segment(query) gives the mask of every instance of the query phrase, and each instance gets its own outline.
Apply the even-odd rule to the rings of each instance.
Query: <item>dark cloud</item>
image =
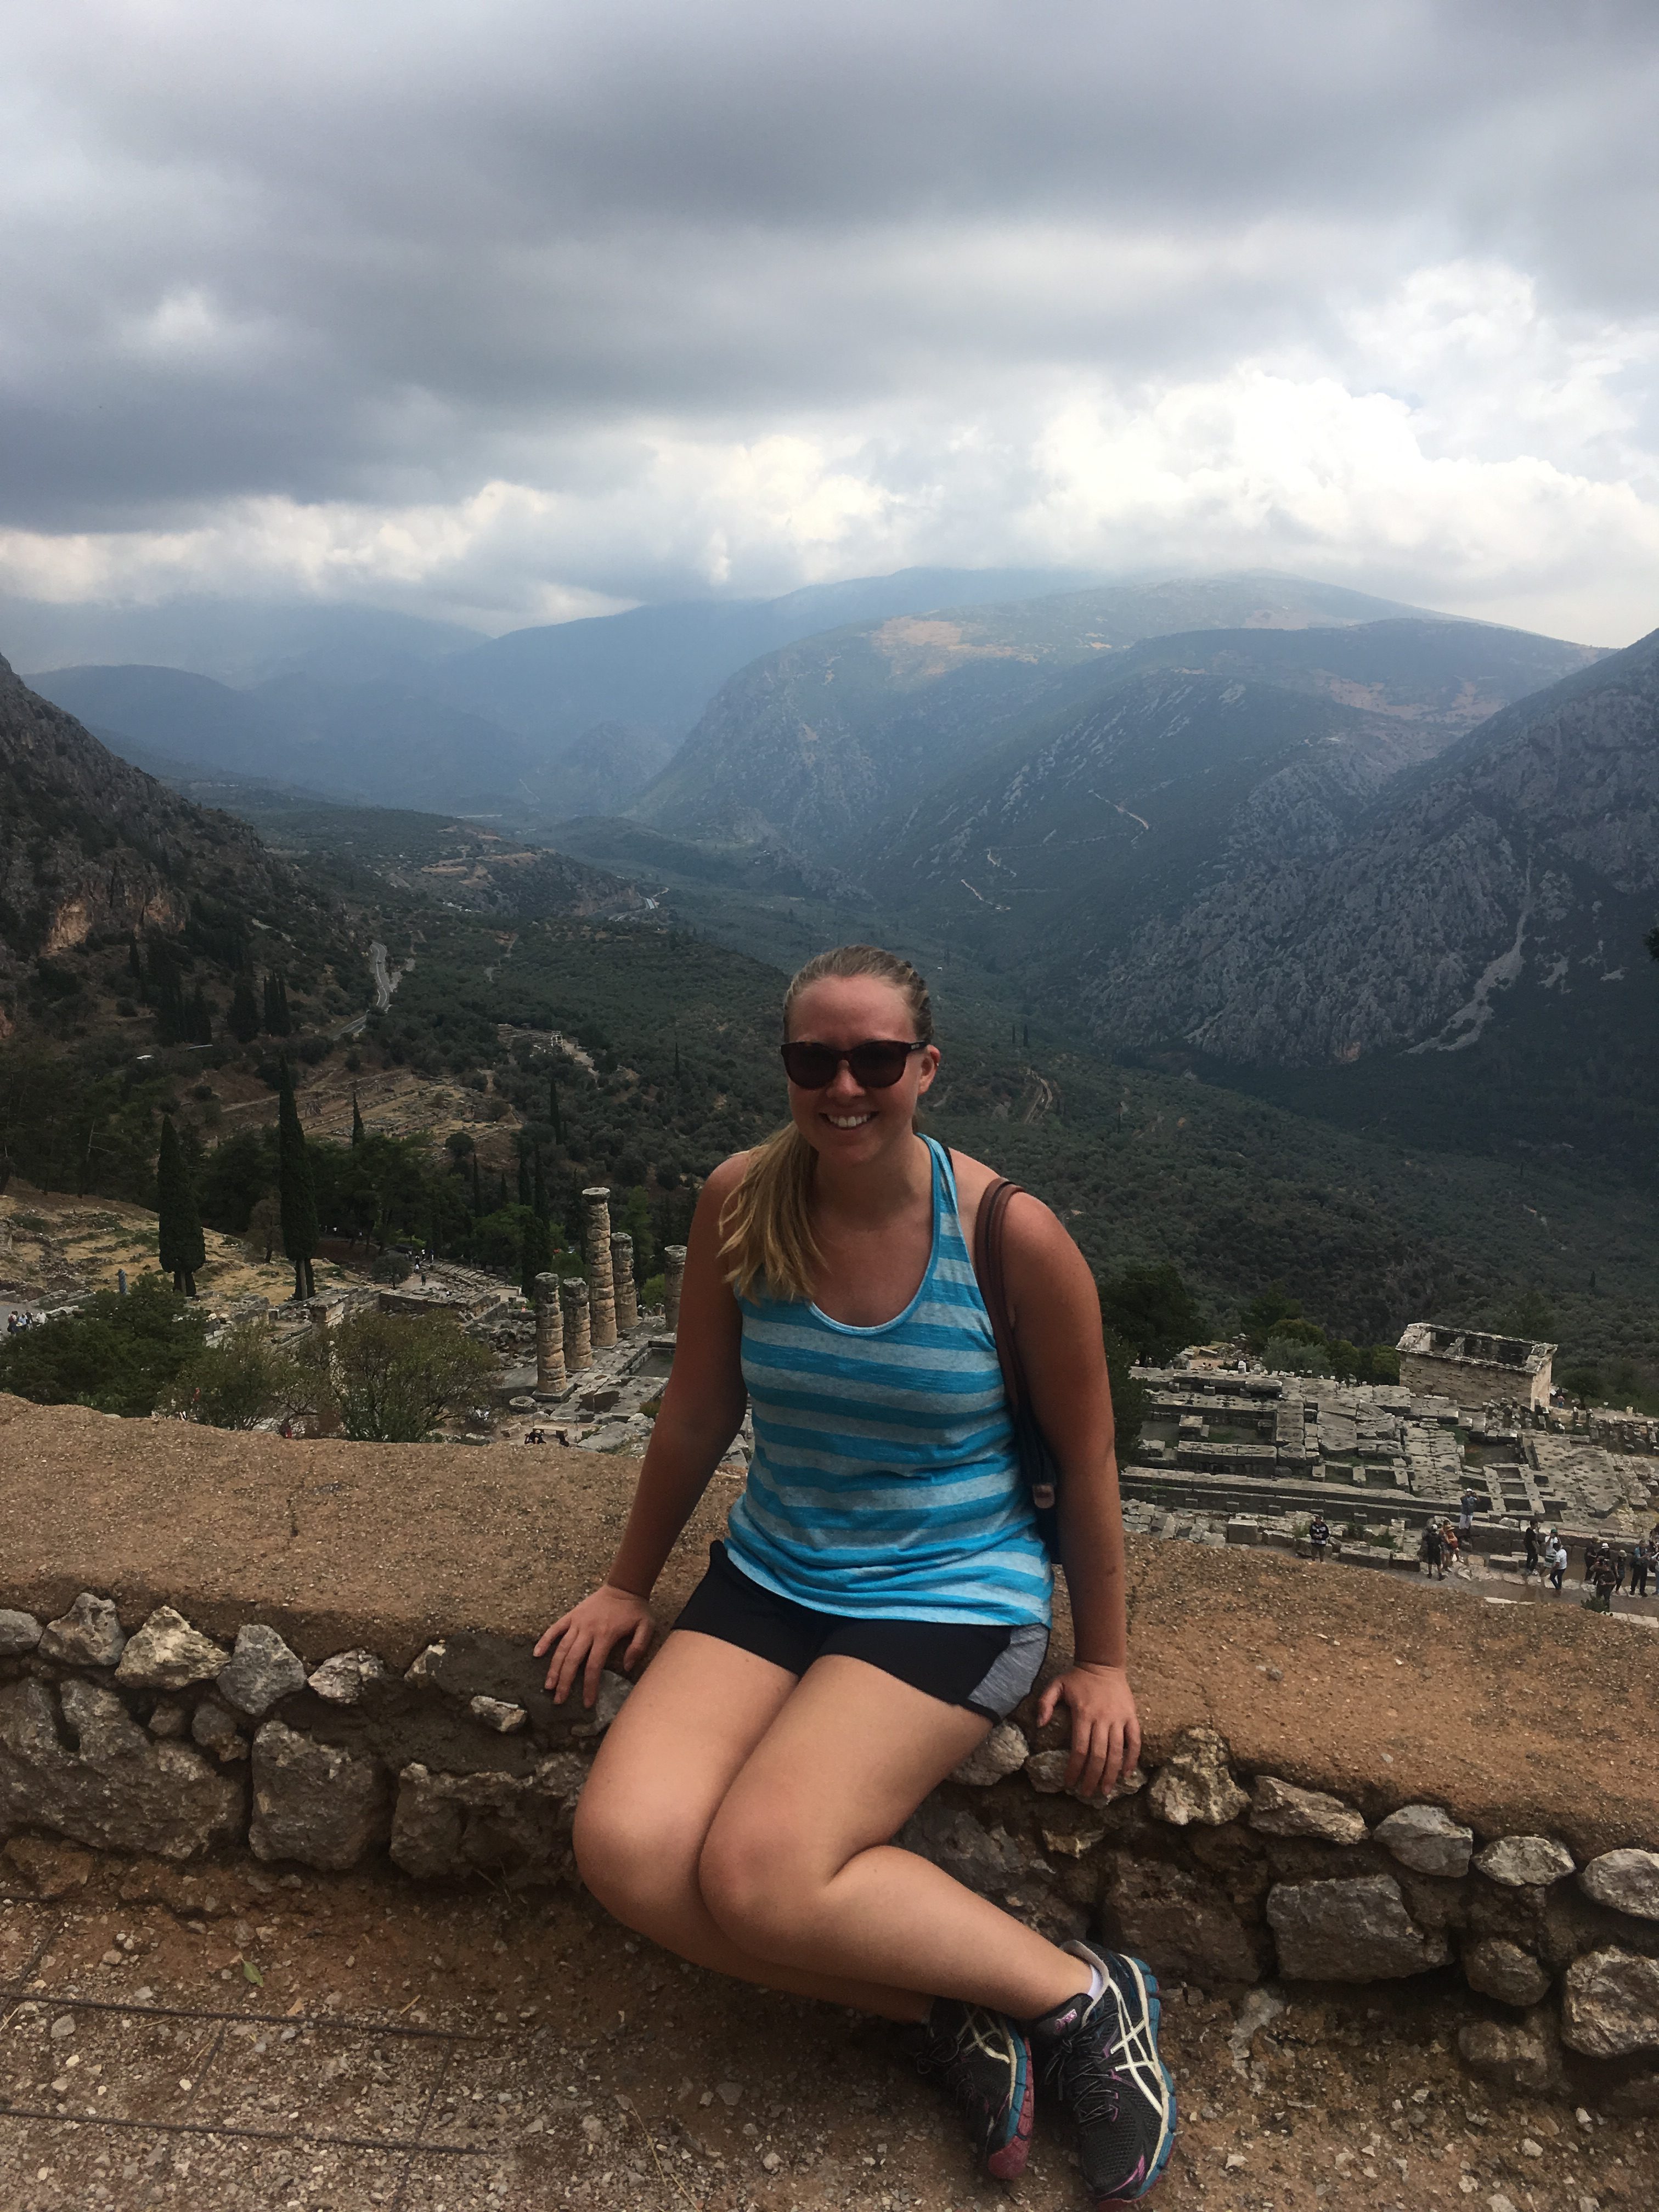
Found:
[[[1425,270],[1510,270],[1531,289],[1522,317],[1568,350],[1612,332],[1604,422],[1539,432],[1534,400],[1494,400],[1481,454],[1577,468],[1628,481],[1647,464],[1659,266],[1652,252],[1659,20],[1649,0],[1569,9],[1509,1],[1182,0],[1154,10],[1092,3],[758,5],[301,4],[231,12],[190,0],[164,10],[88,3],[14,22],[0,173],[6,177],[0,522],[30,534],[179,532],[258,499],[397,509],[463,503],[493,478],[628,516],[552,535],[530,559],[544,580],[620,592],[720,578],[719,542],[745,532],[659,453],[801,437],[895,500],[981,510],[988,558],[1018,551],[1006,503],[1038,477],[1042,422],[1082,391],[1131,411],[1170,387],[1223,383],[1246,362],[1426,403],[1454,447],[1468,428],[1470,377],[1440,351],[1395,375],[1387,325],[1401,291]],[[756,567],[784,585],[811,560],[757,526]]]

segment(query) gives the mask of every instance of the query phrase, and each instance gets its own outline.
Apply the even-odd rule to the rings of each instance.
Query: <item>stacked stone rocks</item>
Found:
[[[665,1247],[665,1328],[670,1334],[677,1330],[687,1251],[684,1245],[672,1244]]]
[[[635,1328],[639,1319],[637,1292],[634,1273],[634,1240],[629,1233],[613,1231],[609,1240],[614,1292],[616,1325],[619,1334]]]
[[[559,1287],[563,1312],[563,1345],[566,1366],[572,1375],[593,1364],[590,1320],[590,1294],[588,1283],[580,1276],[563,1279]]]
[[[592,1343],[596,1349],[607,1349],[617,1343],[617,1328],[612,1264],[608,1187],[586,1188],[582,1194],[587,1210],[586,1251],[592,1312]]]
[[[558,1275],[550,1272],[538,1274],[535,1279],[536,1300],[537,1389],[542,1394],[556,1395],[564,1392],[568,1381],[564,1354],[563,1316]]]
[[[1240,1777],[1220,1736],[1199,1729],[1178,1737],[1154,1772],[1131,1775],[1106,1800],[1080,1800],[1067,1790],[1068,1753],[1034,1747],[1018,1725],[1003,1722],[896,1838],[1056,1936],[1098,1931],[1168,1975],[1211,1987],[1284,1978],[1372,1984],[1455,1966],[1491,2012],[1464,2025],[1460,2044],[1471,2068],[1519,2091],[1594,2093],[1624,2109],[1659,2111],[1659,1851],[1637,1842],[1578,1863],[1563,1843],[1545,1834],[1478,1836],[1446,1806],[1408,1802],[1376,1814],[1267,1771]],[[368,1650],[343,1650],[309,1668],[270,1625],[243,1623],[228,1645],[162,1605],[128,1636],[109,1597],[85,1592],[57,1620],[0,1610],[0,1836],[39,1833],[182,1862],[245,1841],[257,1856],[338,1871],[376,1852],[422,1879],[482,1871],[515,1885],[574,1877],[568,1832],[592,1753],[629,1692],[624,1679],[608,1674],[595,1708],[554,1705],[524,1649],[478,1633],[446,1637],[399,1671]]]

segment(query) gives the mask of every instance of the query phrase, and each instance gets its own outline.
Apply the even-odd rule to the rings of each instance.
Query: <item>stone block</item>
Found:
[[[317,1741],[270,1719],[259,1730],[252,1744],[253,1813],[248,1841],[256,1856],[267,1861],[289,1859],[330,1872],[349,1869],[386,1838],[389,1824],[388,1788],[385,1771],[376,1759]]]
[[[1610,1945],[1576,1960],[1567,1970],[1563,1990],[1562,2038],[1568,2046],[1590,2057],[1612,2058],[1659,2048],[1659,1961]]]
[[[176,1691],[218,1677],[230,1656],[216,1642],[198,1632],[171,1606],[156,1607],[122,1650],[114,1677],[124,1687]]]
[[[1024,1771],[1034,1791],[1050,1796],[1066,1791],[1066,1777],[1070,1763],[1070,1751],[1058,1748],[1034,1752],[1024,1762]],[[1144,1770],[1138,1767],[1121,1776],[1109,1790],[1089,1798],[1076,1791],[1066,1792],[1080,1802],[1100,1805],[1136,1796],[1145,1789],[1147,1778]]]
[[[276,1631],[264,1624],[248,1624],[239,1630],[232,1658],[218,1676],[218,1692],[229,1705],[251,1718],[262,1718],[278,1701],[307,1686],[306,1668]]]
[[[391,1836],[391,1856],[405,1872],[420,1878],[437,1878],[477,1869],[519,1876],[554,1876],[562,1870],[574,1811],[588,1768],[576,1754],[561,1753],[545,1759],[529,1777],[498,1773],[438,1774],[415,1762],[400,1772]]]
[[[121,1657],[126,1640],[112,1600],[82,1591],[66,1613],[46,1626],[37,1648],[41,1658],[64,1665],[114,1667]]]
[[[1635,1848],[1623,1848],[1607,1851],[1590,1860],[1578,1875],[1580,1888],[1596,1903],[1637,1917],[1659,1920],[1659,1852]]]
[[[1116,1947],[1146,1959],[1157,1972],[1208,1986],[1218,1982],[1256,1983],[1272,1960],[1265,1930],[1246,1924],[1234,1904],[1211,1882],[1176,1865],[1115,1853],[1098,1902],[1103,1927]]]
[[[1471,1988],[1523,2009],[1540,2003],[1549,1990],[1551,1976],[1539,1960],[1516,1945],[1502,1938],[1483,1937],[1466,1945],[1462,1956],[1463,1972]]]
[[[1517,2025],[1486,2021],[1464,2021],[1458,2032],[1459,2052],[1472,2073],[1514,2094],[1535,2094],[1557,2091],[1563,2086],[1563,2071],[1554,2021],[1541,2009]]]
[[[1261,1832],[1282,1837],[1306,1837],[1340,1844],[1351,1844],[1364,1841],[1369,1831],[1362,1814],[1333,1795],[1304,1789],[1269,1775],[1259,1775],[1253,1784],[1249,1825]]]
[[[1475,1855],[1473,1864],[1489,1879],[1508,1887],[1546,1887],[1573,1872],[1575,1863],[1570,1851],[1555,1839],[1540,1836],[1513,1836],[1498,1838]]]
[[[1421,1874],[1456,1879],[1468,1872],[1474,1845],[1473,1831],[1456,1823],[1442,1807],[1421,1804],[1404,1806],[1378,1823],[1373,1832],[1375,1839],[1403,1864]]]
[[[952,1772],[950,1780],[969,1787],[989,1788],[1024,1767],[1030,1753],[1030,1746],[1023,1732],[1011,1722],[1002,1722],[993,1728],[989,1735]]]
[[[9,1608],[0,1608],[0,1657],[17,1656],[33,1650],[40,1643],[43,1632],[41,1623],[31,1613]]]
[[[216,1698],[209,1698],[199,1703],[191,1720],[191,1733],[194,1741],[204,1748],[211,1751],[222,1765],[248,1758],[249,1747],[231,1710]]]
[[[1443,1935],[1421,1930],[1408,1915],[1400,1885],[1390,1875],[1376,1875],[1296,1885],[1276,1884],[1267,1897],[1266,1915],[1276,1937],[1280,1970],[1289,1978],[1358,1982],[1403,1978],[1444,1963],[1450,1953]]]
[[[245,1795],[238,1781],[218,1773],[193,1747],[155,1739],[133,1721],[112,1690],[76,1679],[64,1682],[58,1697],[47,1683],[32,1679],[0,1687],[0,1832],[41,1828],[91,1846],[150,1853],[179,1861],[228,1844],[240,1833]]]
[[[1227,1744],[1216,1732],[1204,1728],[1185,1731],[1153,1779],[1149,1794],[1149,1804],[1155,1817],[1172,1826],[1199,1825],[1218,1826],[1237,1817],[1250,1802],[1247,1795],[1235,1782],[1229,1769]]]
[[[307,1686],[317,1695],[332,1705],[349,1705],[360,1702],[368,1685],[386,1679],[389,1670],[377,1655],[363,1649],[336,1654],[326,1660],[309,1676]]]
[[[1025,1854],[1001,1826],[988,1830],[973,1814],[929,1798],[894,1837],[895,1844],[930,1860],[968,1887],[982,1893],[999,1894],[1018,1882],[1028,1865]]]
[[[473,1696],[469,1702],[469,1710],[473,1718],[497,1734],[505,1735],[524,1729],[528,1719],[526,1710],[521,1705],[481,1694]]]

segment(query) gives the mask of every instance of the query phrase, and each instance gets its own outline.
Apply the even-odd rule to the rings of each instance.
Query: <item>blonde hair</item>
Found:
[[[763,1279],[768,1296],[781,1300],[810,1300],[813,1275],[821,1257],[811,1225],[810,1204],[817,1154],[793,1121],[750,1152],[742,1179],[721,1210],[720,1223],[726,1279],[741,1297]],[[787,1041],[792,1007],[804,991],[823,979],[872,978],[891,985],[905,997],[911,1018],[913,1042],[932,1042],[933,1032],[930,997],[924,979],[908,962],[878,947],[851,944],[817,955],[792,977],[783,1000],[783,1030]]]

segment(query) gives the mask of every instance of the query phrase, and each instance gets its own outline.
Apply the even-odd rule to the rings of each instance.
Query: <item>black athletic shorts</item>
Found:
[[[823,1613],[770,1591],[748,1577],[731,1560],[723,1540],[710,1545],[710,1566],[673,1626],[716,1638],[771,1662],[799,1677],[820,1656],[836,1653],[861,1660],[945,1703],[965,1707],[994,1722],[1010,1715],[1033,1687],[1046,1656],[1050,1632],[1040,1624],[998,1625],[858,1618]]]

